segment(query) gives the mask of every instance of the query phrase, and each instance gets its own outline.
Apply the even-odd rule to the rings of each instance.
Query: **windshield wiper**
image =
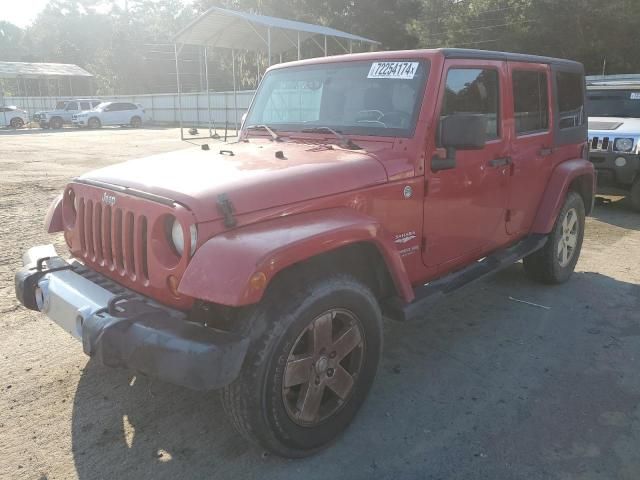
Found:
[[[246,130],[264,130],[268,132],[271,136],[273,141],[281,141],[281,137],[278,136],[273,129],[272,129],[266,125],[262,124],[258,124],[260,125],[251,125],[246,127]]]
[[[339,141],[339,145],[343,148],[355,150],[359,150],[363,149],[349,138],[335,130],[329,127],[322,126],[318,127],[307,128],[300,131],[306,133],[319,133],[328,132],[334,135]]]

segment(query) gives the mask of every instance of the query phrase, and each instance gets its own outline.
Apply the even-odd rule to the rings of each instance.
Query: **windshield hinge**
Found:
[[[230,228],[235,227],[237,223],[236,219],[233,215],[233,206],[231,202],[228,198],[226,194],[220,194],[217,198],[217,203],[218,209],[224,218],[224,223],[225,227]]]

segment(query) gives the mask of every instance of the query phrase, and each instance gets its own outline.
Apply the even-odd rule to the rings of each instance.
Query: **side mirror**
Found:
[[[455,168],[456,164],[456,150],[476,150],[484,148],[486,142],[487,120],[486,116],[481,114],[457,114],[445,117],[441,119],[439,130],[439,145],[445,148],[447,153],[446,158],[442,158],[437,156],[432,159],[432,170],[437,171]]]

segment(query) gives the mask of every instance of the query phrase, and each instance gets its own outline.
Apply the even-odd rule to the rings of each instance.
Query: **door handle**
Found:
[[[496,168],[505,166],[509,165],[513,162],[512,161],[511,157],[505,157],[501,158],[497,158],[489,161],[489,166],[492,167]]]
[[[543,148],[539,150],[539,154],[542,156],[548,156],[552,154],[553,154],[553,148]]]

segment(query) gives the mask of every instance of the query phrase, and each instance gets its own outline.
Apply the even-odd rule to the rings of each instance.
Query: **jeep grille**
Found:
[[[81,251],[85,258],[129,278],[133,281],[148,282],[148,277],[147,248],[148,248],[147,219],[144,215],[137,215],[133,212],[103,204],[99,202],[81,197],[77,199],[78,207],[79,234]]]

